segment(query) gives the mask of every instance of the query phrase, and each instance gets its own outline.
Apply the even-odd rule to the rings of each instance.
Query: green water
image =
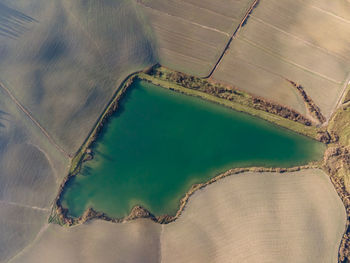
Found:
[[[127,216],[134,205],[141,205],[156,215],[175,214],[179,206],[179,201],[192,184],[206,181],[219,173],[234,167],[251,166],[270,166],[288,167],[307,163],[308,161],[320,159],[324,149],[323,145],[315,141],[258,119],[200,99],[176,93],[145,82],[135,82],[126,94],[118,111],[104,128],[103,132],[93,147],[94,160],[84,163],[81,173],[70,181],[66,188],[63,196],[62,205],[68,208],[71,216],[80,216],[88,206],[114,217]]]

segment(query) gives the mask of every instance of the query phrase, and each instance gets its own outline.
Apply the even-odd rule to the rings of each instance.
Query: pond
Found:
[[[179,207],[179,201],[194,183],[205,182],[220,173],[235,167],[259,166],[272,167],[287,167],[301,165],[322,158],[325,146],[316,141],[259,119],[201,99],[177,93],[143,81],[135,81],[126,93],[117,112],[112,116],[93,146],[94,159],[83,164],[81,172],[66,185],[62,200],[62,206],[69,209],[69,215],[79,217],[89,206],[114,218],[126,217],[135,205],[141,205],[155,215],[174,215]]]

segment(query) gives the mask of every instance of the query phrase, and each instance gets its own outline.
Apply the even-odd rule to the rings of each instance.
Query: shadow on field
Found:
[[[0,36],[8,37],[9,38],[15,39],[17,38],[27,30],[26,24],[29,23],[34,22],[38,22],[35,19],[21,12],[9,7],[6,5],[2,3],[0,3]]]

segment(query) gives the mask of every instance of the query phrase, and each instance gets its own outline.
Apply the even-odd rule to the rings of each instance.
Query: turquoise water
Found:
[[[179,201],[194,183],[205,182],[219,173],[234,167],[252,166],[281,167],[300,165],[321,158],[325,147],[320,143],[267,122],[197,98],[184,95],[137,80],[128,91],[122,101],[120,108],[105,126],[101,135],[93,146],[94,160],[84,163],[81,173],[67,184],[61,204],[69,209],[69,215],[79,216],[89,207],[115,217],[127,216],[134,205],[141,205],[156,215],[175,214],[179,206]]]

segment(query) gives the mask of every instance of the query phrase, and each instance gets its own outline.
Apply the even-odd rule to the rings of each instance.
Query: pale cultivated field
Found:
[[[195,194],[190,201],[186,210],[176,223],[165,226],[162,238],[162,256],[163,262],[261,262],[296,262],[300,263],[321,262],[337,262],[337,254],[340,240],[345,228],[346,216],[344,208],[327,176],[321,170],[309,170],[300,172],[280,175],[267,173],[263,174],[247,173],[224,179]]]
[[[5,92],[0,88],[0,262],[5,262],[25,247],[28,243],[33,241],[40,229],[46,225],[52,202],[56,195],[58,186],[67,170],[68,160],[51,144],[37,127],[18,108],[11,100]]]
[[[214,74],[214,78],[229,84],[258,96],[263,97],[276,102],[281,103],[294,109],[305,115],[306,113],[306,109],[304,101],[293,86],[280,75],[273,71],[265,63],[267,59],[276,60],[274,57],[265,56],[257,57],[251,57],[251,52],[257,52],[254,48],[240,40],[236,39],[231,43],[229,52],[225,55],[224,59]],[[277,60],[276,67],[281,63]]]
[[[274,25],[280,29],[299,37],[304,40],[325,49],[334,54],[345,58],[349,58],[350,54],[349,40],[348,36],[350,32],[350,25],[348,20],[350,13],[350,2],[342,0],[329,2],[323,1],[306,0],[286,1],[270,0],[268,1],[264,0],[259,6],[253,14],[253,16],[261,19],[267,23]]]
[[[159,61],[166,66],[201,76],[206,75],[215,63],[231,34],[253,0],[199,0],[145,1],[145,5],[126,0],[75,1],[15,0],[0,0],[0,84],[10,91],[12,97],[0,86],[0,262],[6,262],[17,254],[15,262],[96,262],[161,262],[214,262],[226,262],[228,250],[232,258],[242,259],[245,254],[252,262],[267,258],[274,262],[287,261],[292,257],[313,262],[316,252],[318,262],[336,262],[336,253],[345,219],[344,209],[324,174],[274,176],[270,175],[244,175],[230,178],[211,186],[195,195],[181,218],[175,223],[163,227],[144,220],[118,225],[100,221],[72,228],[47,225],[47,219],[59,186],[68,169],[68,154],[72,155],[80,146],[115,90],[127,75]],[[288,104],[304,112],[303,101],[282,77],[289,77],[303,85],[326,115],[334,105],[348,69],[349,51],[349,3],[345,1],[284,1],[282,6],[278,1],[262,1],[220,65],[216,76],[239,87]],[[248,242],[256,246],[256,250],[248,249]],[[278,30],[265,24],[280,25]],[[271,42],[262,34],[271,34]],[[15,100],[25,107],[20,110]],[[298,62],[303,68],[293,65]],[[200,206],[209,209],[196,209]],[[328,73],[326,66],[331,65]]]
[[[248,10],[250,6],[254,1],[248,0],[218,0],[214,1],[208,0],[183,0],[183,2],[190,3],[196,6],[224,15],[228,17],[231,17],[240,21],[242,19],[242,15]]]
[[[14,98],[18,100],[39,124],[47,131],[49,136],[68,154],[73,154],[80,146],[118,85],[130,73],[155,63],[151,33],[142,15],[135,4],[128,1],[90,1],[0,0],[0,84],[13,94],[13,98],[0,86],[0,253],[0,262],[4,262],[20,251],[35,238],[41,227],[45,226],[53,201],[57,194],[58,188],[68,170],[68,160],[33,121],[16,106]]]
[[[176,222],[165,225],[159,225],[148,220],[139,220],[122,224],[114,224],[97,220],[87,224],[71,228],[65,228],[52,225],[44,232],[28,247],[11,262],[19,263],[64,262],[70,263],[87,262],[97,262],[103,259],[103,262],[158,262],[169,263],[192,262],[210,263],[215,262],[294,262],[303,263],[337,262],[337,255],[341,237],[345,228],[346,217],[345,210],[328,177],[320,170],[314,170],[282,174],[268,173],[246,173],[228,177],[201,190],[192,196],[184,212]]]
[[[212,63],[208,61],[205,61],[200,58],[195,58],[191,56],[187,56],[182,54],[180,54],[176,51],[171,50],[164,48],[159,48],[158,51],[159,57],[167,58],[166,59],[166,65],[170,68],[175,68],[179,71],[183,72],[187,72],[190,74],[197,75],[196,72],[203,72],[203,68],[209,69],[212,67]],[[181,61],[181,63],[178,62]]]
[[[239,20],[232,18],[238,13],[235,12],[228,16],[211,10],[210,9],[201,7],[193,3],[179,0],[170,0],[166,1],[158,0],[143,0],[142,2],[145,6],[173,16],[186,21],[189,23],[194,23],[228,33],[232,33],[233,29],[233,23]]]
[[[208,74],[212,66],[220,55],[229,38],[227,33],[215,31],[187,21],[150,8],[144,8],[144,12],[148,15],[152,27],[157,39],[158,54],[160,63],[165,66],[173,68],[180,71],[184,71],[189,73],[202,76]],[[176,55],[172,57],[171,53],[175,53]],[[169,52],[171,56],[167,56]],[[186,64],[188,60],[190,63]]]
[[[322,1],[300,0],[294,1],[262,0],[253,12],[246,25],[242,28],[214,74],[213,78],[235,85],[239,88],[292,107],[302,113],[306,111],[296,99],[290,88],[286,88],[286,78],[301,85],[319,107],[324,115],[329,118],[339,100],[349,76],[350,70],[350,20],[346,20],[350,17],[350,4],[345,1]],[[243,59],[252,66],[246,69],[238,69],[237,59]],[[275,74],[280,79],[279,84],[275,79],[271,74]],[[255,85],[249,85],[255,80]],[[238,81],[236,75],[240,76]]]
[[[39,122],[66,151],[72,154],[78,149],[121,81],[129,74],[155,63],[151,33],[136,5],[130,1],[82,1],[8,0],[2,0],[0,6],[0,39],[1,43],[0,80],[35,117]]]
[[[153,0],[139,0],[138,2],[146,14],[154,32],[157,42],[157,46],[159,61],[162,65],[170,68],[199,76],[207,76],[221,55],[229,39],[251,5],[254,1],[249,0],[241,1],[234,0],[228,1],[219,1],[214,3],[207,1],[193,1],[173,0],[169,1]]]
[[[126,75],[155,62],[150,32],[143,20],[142,15],[134,4],[129,1],[87,1],[1,0],[0,5],[0,81],[41,125],[61,148],[71,154],[75,152],[84,140],[116,88]],[[4,262],[20,251],[35,238],[41,227],[45,226],[51,207],[59,186],[68,169],[68,159],[52,143],[38,126],[23,113],[4,89],[0,87],[0,253],[0,262]]]
[[[18,253],[27,245],[34,240],[37,234],[42,228],[46,223],[48,212],[21,206],[0,201],[0,234],[1,232],[0,241],[0,262],[6,262],[13,256]]]
[[[314,8],[319,9],[335,14],[341,18],[345,19],[346,20],[350,20],[350,13],[348,12],[350,4],[348,0],[343,0],[333,1],[331,5],[329,5],[329,1],[325,0],[307,0],[311,5]]]
[[[48,229],[41,235],[37,239],[33,246],[29,246],[20,256],[16,258],[11,262],[36,263],[46,262],[55,263],[60,263],[64,262],[71,263],[94,263],[98,262],[111,263],[139,263],[143,262],[148,263],[154,263],[159,262],[160,242],[159,242],[161,226],[149,220],[139,220],[125,224],[115,224],[98,220],[81,226],[70,228],[65,228],[55,225],[50,225]]]

